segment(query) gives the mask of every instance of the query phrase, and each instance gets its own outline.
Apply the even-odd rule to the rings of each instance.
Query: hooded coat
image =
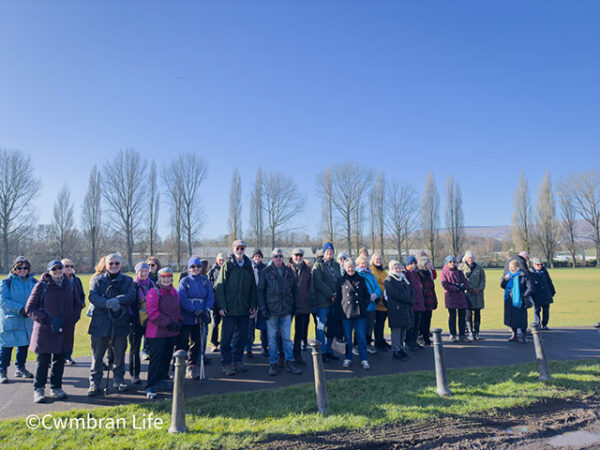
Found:
[[[169,289],[155,287],[149,290],[146,299],[146,307],[148,315],[148,322],[146,328],[146,338],[160,338],[177,336],[179,333],[178,329],[170,330],[167,328],[170,322],[179,325],[183,320],[180,310],[180,305],[177,291],[172,285]]]
[[[33,328],[33,322],[31,318],[21,315],[20,310],[25,307],[31,292],[37,281],[31,274],[24,278],[14,274],[10,273],[7,278],[3,279],[0,285],[0,347],[16,347],[28,345],[30,344]]]
[[[296,279],[297,285],[297,292],[295,314],[309,314],[312,301],[311,298],[311,287],[312,277],[310,265],[304,260],[301,265],[297,266],[291,260],[288,265],[288,266],[292,271]]]
[[[413,303],[414,305],[414,294],[410,285],[403,279],[391,274],[385,279],[385,295],[387,299],[388,323],[390,328],[411,328],[414,324]]]
[[[110,272],[107,271],[93,278],[90,285],[89,300],[94,306],[88,332],[91,335],[99,337],[111,337],[114,323],[114,336],[125,336],[129,334],[130,330],[130,317],[133,312],[133,305],[136,300],[136,294],[132,278],[120,272],[115,276],[111,276]],[[106,301],[111,298],[117,298],[121,307],[119,313],[114,313],[106,307]]]
[[[471,267],[465,261],[459,265],[459,269],[463,272],[468,282],[469,288],[465,295],[467,300],[468,306],[471,309],[483,309],[485,305],[484,302],[484,293],[486,282],[485,269],[475,262]]]
[[[534,303],[537,306],[545,305],[553,303],[553,298],[556,293],[555,288],[547,270],[544,266],[539,272],[534,269],[530,269],[530,275],[532,279],[535,289],[532,295]]]
[[[196,276],[189,274],[179,282],[178,289],[179,300],[184,325],[194,325],[199,323],[194,311],[208,311],[214,306],[214,294],[208,278],[200,273]]]
[[[406,270],[405,275],[408,280],[413,291],[414,302],[413,307],[413,311],[418,312],[423,312],[427,311],[424,298],[423,289],[420,278],[416,270]]]
[[[465,294],[465,291],[469,289],[469,284],[463,272],[456,267],[454,269],[450,269],[448,265],[445,265],[442,271],[441,278],[441,283],[445,293],[445,307],[448,309],[467,309],[467,302]]]
[[[228,316],[249,316],[250,310],[257,308],[257,286],[251,261],[245,254],[243,257],[243,263],[241,267],[238,263],[233,252],[220,270],[215,288],[216,310],[226,310]]]
[[[71,353],[73,349],[75,325],[79,318],[83,306],[73,281],[63,276],[60,285],[46,272],[42,276],[40,281],[36,284],[29,297],[25,310],[29,317],[34,320],[33,332],[29,349],[34,352],[54,354]],[[52,333],[51,326],[51,318],[61,316],[64,322],[63,331],[59,333]]]
[[[315,263],[312,270],[312,286],[314,293],[314,303],[312,309],[315,310],[318,308],[330,308],[332,305],[331,298],[336,295],[337,282],[341,277],[341,270],[339,265],[335,260],[325,261],[323,257],[319,257]]]

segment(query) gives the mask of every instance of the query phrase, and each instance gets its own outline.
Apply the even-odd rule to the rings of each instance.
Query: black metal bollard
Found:
[[[179,350],[174,353],[175,361],[174,384],[172,404],[172,410],[171,425],[168,431],[170,433],[179,433],[188,431],[185,421],[185,409],[184,388],[184,384],[186,364],[185,360],[188,354],[183,350]]]
[[[437,387],[436,391],[439,396],[443,397],[452,396],[452,391],[448,388],[446,367],[443,352],[442,335],[441,337],[442,329],[438,328],[432,329],[433,338],[434,360],[435,364],[436,380]]]
[[[548,367],[546,359],[540,332],[540,327],[539,323],[531,323],[530,326],[532,331],[534,343],[535,352],[538,368],[539,376],[540,380],[546,381],[552,378]]]
[[[316,396],[318,411],[323,414],[327,412],[329,404],[324,371],[321,350],[321,343],[316,340],[312,340],[309,344],[312,350],[315,384]]]

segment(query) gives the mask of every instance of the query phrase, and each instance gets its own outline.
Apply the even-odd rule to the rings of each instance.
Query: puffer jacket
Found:
[[[377,282],[382,293],[384,292],[385,288],[385,280],[388,275],[388,271],[382,267],[378,267],[374,265],[371,265],[370,268],[377,281]],[[376,311],[388,311],[383,300],[383,295],[376,300],[377,304]]]
[[[297,300],[295,310],[295,314],[310,314],[311,298],[311,284],[312,278],[310,265],[305,260],[298,268],[291,260],[288,265],[294,274],[297,282]]]
[[[201,274],[194,276],[189,274],[179,282],[178,289],[179,301],[184,322],[185,325],[194,325],[199,323],[194,311],[208,311],[214,306],[214,297],[212,288],[210,284],[209,278]]]
[[[448,309],[467,309],[467,302],[465,294],[465,291],[469,289],[469,284],[464,274],[456,267],[451,270],[447,264],[442,270],[441,279],[441,283],[445,293],[445,307]]]
[[[360,276],[364,278],[368,288],[369,294],[374,294],[378,297],[374,301],[370,301],[368,308],[369,312],[376,310],[377,302],[382,302],[383,296],[383,292],[378,283],[370,268],[364,269],[357,268],[356,270]]]
[[[220,270],[215,288],[216,310],[226,310],[228,316],[249,316],[251,309],[257,308],[257,286],[251,260],[244,254],[242,266],[239,266],[233,252]]]
[[[539,306],[553,303],[553,298],[556,293],[556,291],[552,281],[546,268],[544,267],[539,272],[534,269],[529,270],[535,288],[532,297],[535,305]]]
[[[413,291],[414,298],[413,311],[418,312],[423,312],[427,311],[424,298],[423,289],[419,275],[416,270],[405,270],[405,275],[408,280]]]
[[[169,289],[155,287],[149,290],[146,298],[147,304],[148,322],[146,328],[146,338],[152,338],[172,337],[179,335],[179,327],[182,323],[183,319],[181,315],[178,293],[172,285]],[[174,330],[169,330],[168,326],[171,321],[177,326]]]
[[[113,276],[107,271],[92,279],[89,294],[89,300],[94,306],[88,332],[90,335],[100,337],[111,337],[114,322],[114,336],[125,336],[129,334],[130,330],[130,317],[133,312],[132,306],[136,299],[136,294],[132,278],[120,272],[117,276]],[[111,298],[117,298],[120,304],[120,309],[119,313],[110,312],[106,305],[106,301]]]
[[[414,317],[413,310],[414,296],[413,291],[409,284],[403,279],[391,273],[385,280],[385,295],[387,299],[388,323],[390,328],[397,328],[404,327],[409,328],[414,325]]]
[[[10,273],[7,278],[3,279],[0,285],[0,347],[16,347],[29,345],[33,329],[33,320],[26,316],[20,314],[20,310],[25,307],[28,299],[37,281],[31,274],[24,278],[14,274]]]
[[[466,263],[464,262],[459,265],[459,269],[464,273],[469,285],[469,289],[466,294],[467,303],[469,308],[474,309],[483,309],[485,305],[484,302],[484,293],[486,282],[485,270],[479,264],[475,263],[471,267]]]
[[[436,274],[435,270],[431,272],[427,269],[418,269],[417,272],[420,278],[422,286],[425,306],[427,311],[432,311],[438,308],[438,301],[437,296],[435,290],[435,285],[434,281]]]
[[[258,293],[258,299],[259,309],[264,318],[268,319],[273,316],[281,316],[294,314],[295,307],[297,299],[297,285],[296,278],[290,268],[284,265],[281,266],[282,276],[274,264],[269,264],[260,274]]]
[[[338,280],[336,290],[336,298],[335,303],[337,311],[340,313],[342,318],[351,319],[364,318],[367,314],[367,308],[370,301],[370,295],[364,278],[356,272],[352,277],[346,273]]]
[[[312,270],[312,288],[314,293],[312,310],[314,311],[318,308],[328,308],[332,306],[332,298],[336,293],[337,282],[342,276],[340,266],[335,260],[325,261],[323,257],[319,257],[315,263]]]

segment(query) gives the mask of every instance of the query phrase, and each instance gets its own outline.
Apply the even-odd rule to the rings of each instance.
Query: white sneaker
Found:
[[[361,360],[361,365],[364,370],[369,370],[370,368],[370,366],[367,360],[363,360],[362,362]]]
[[[372,345],[368,345],[367,348],[367,352],[371,354],[377,354],[378,352],[378,350]]]
[[[60,388],[56,389],[51,389],[53,396],[60,400],[65,399],[67,398],[67,394],[61,389]]]
[[[353,355],[358,356],[359,354],[358,346],[353,346],[352,353]]]
[[[343,368],[349,368],[351,365],[351,360],[347,359],[346,358],[343,362]]]
[[[34,403],[45,403],[46,399],[44,392],[44,388],[38,388],[34,390],[34,394],[33,399],[34,397]]]

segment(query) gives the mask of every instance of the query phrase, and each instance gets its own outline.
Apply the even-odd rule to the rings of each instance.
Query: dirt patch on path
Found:
[[[600,393],[589,397],[572,399],[548,399],[527,407],[521,407],[504,410],[493,410],[485,414],[472,415],[465,417],[446,417],[432,421],[420,423],[411,422],[393,424],[377,428],[323,433],[295,436],[281,436],[261,443],[258,448],[296,449],[300,448],[321,449],[388,449],[407,448],[428,449],[433,448],[456,449],[496,449],[500,448],[521,449],[546,449],[555,448],[550,443],[551,438],[568,432],[579,431],[598,433],[599,439],[596,443],[580,445],[575,438],[569,441],[572,448],[600,449]]]

